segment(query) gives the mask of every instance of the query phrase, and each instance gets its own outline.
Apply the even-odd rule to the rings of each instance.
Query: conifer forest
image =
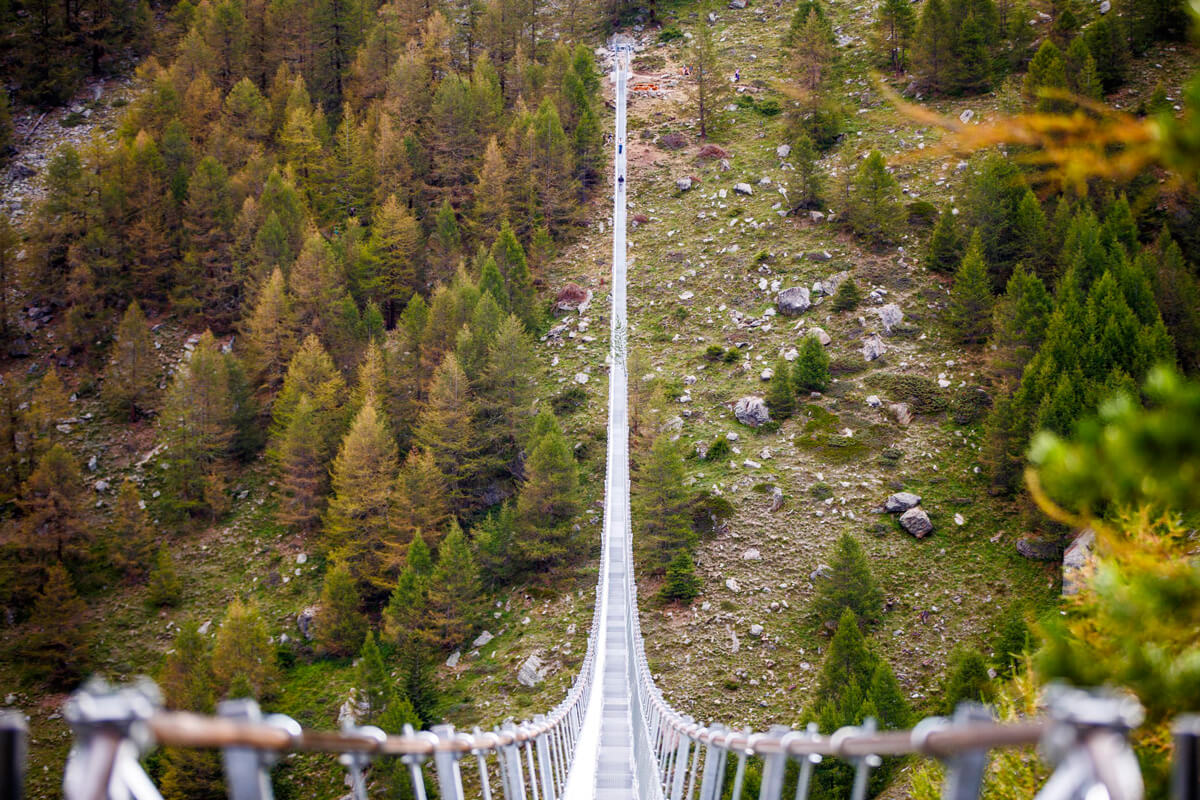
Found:
[[[495,725],[552,708],[584,662],[600,564],[605,470],[614,139],[611,36],[635,42],[628,107],[628,355],[633,549],[646,654],[665,697],[684,713],[737,726],[855,725],[867,716],[896,731],[971,698],[992,704],[1001,720],[1033,714],[1048,682],[1123,686],[1143,704],[1148,723],[1134,735],[1149,798],[1167,798],[1171,718],[1200,706],[1200,19],[1178,0],[0,0],[0,710],[24,712],[31,730],[27,797],[58,798],[71,735],[60,709],[91,674],[122,682],[151,675],[170,709],[212,713],[222,699],[250,697],[313,728]],[[166,800],[225,798],[220,753],[164,747],[144,762]],[[343,798],[345,772],[330,758],[298,753],[272,771],[280,798]],[[868,796],[935,800],[938,766],[890,756],[872,776]],[[1028,748],[994,757],[985,798],[1032,799],[1049,772]],[[400,763],[370,770],[371,797],[414,797]],[[817,772],[815,798],[847,797],[855,768],[844,763]],[[759,796],[752,764],[745,796]]]

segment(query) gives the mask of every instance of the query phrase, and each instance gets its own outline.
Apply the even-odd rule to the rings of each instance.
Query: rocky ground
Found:
[[[15,154],[0,168],[0,213],[7,215],[13,224],[21,224],[35,208],[43,193],[43,181],[45,168],[59,148],[69,144],[82,152],[95,136],[107,141],[112,141],[121,110],[131,101],[136,91],[136,81],[131,77],[88,80],[73,99],[62,107],[43,112],[27,108],[14,109],[13,117]]]

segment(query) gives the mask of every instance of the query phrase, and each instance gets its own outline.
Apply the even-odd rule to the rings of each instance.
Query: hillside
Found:
[[[269,708],[321,729],[372,716],[358,659],[362,632],[377,631],[392,691],[419,722],[485,726],[542,712],[561,698],[584,654],[593,609],[603,488],[609,255],[605,33],[613,18],[638,44],[629,110],[630,336],[635,494],[679,497],[684,526],[643,558],[639,583],[648,657],[669,702],[695,718],[760,729],[816,716],[819,672],[835,623],[814,613],[840,535],[858,541],[884,597],[867,633],[916,713],[940,712],[947,677],[965,647],[1000,667],[996,641],[1009,627],[1058,608],[1067,531],[1034,510],[1018,480],[1029,435],[1044,426],[1064,433],[1110,389],[1141,381],[1156,353],[1193,370],[1198,344],[1190,191],[1156,188],[1157,174],[1095,183],[1086,198],[1017,168],[991,196],[1009,204],[985,219],[979,186],[1027,152],[1011,145],[999,159],[939,150],[944,132],[889,103],[883,84],[964,125],[985,125],[1044,101],[1022,94],[1021,75],[1062,10],[1026,8],[1031,36],[1013,74],[973,93],[931,89],[919,60],[881,76],[878,8],[828,1],[818,15],[831,43],[815,96],[836,105],[836,136],[802,162],[806,126],[828,110],[796,90],[796,30],[823,31],[793,3],[631,5],[538,12],[512,31],[469,27],[452,13],[421,17],[411,3],[388,3],[335,62],[288,60],[289,17],[231,70],[216,37],[223,18],[204,2],[186,35],[95,112],[107,144],[83,146],[77,167],[48,157],[68,108],[12,163],[35,163],[48,179],[39,191],[20,187],[22,241],[5,242],[5,399],[4,638],[0,669],[5,704],[31,714],[31,797],[56,797],[70,735],[58,712],[68,690],[92,670],[116,681],[169,672],[191,629],[198,628],[205,693],[167,698],[184,707],[250,689]],[[1103,99],[1134,114],[1177,101],[1197,58],[1191,45],[1152,36]],[[236,600],[258,609],[257,639],[278,677],[251,688],[218,675],[222,624]],[[978,245],[986,296],[973,316],[987,331],[963,334],[968,227],[1006,231],[1023,202],[1037,205],[1039,245],[1024,251],[1004,237]],[[148,395],[113,409],[114,360],[131,299],[145,306]],[[292,756],[278,771],[281,796],[340,797],[342,775],[331,758]],[[879,190],[891,230],[864,233],[860,177],[877,151],[898,185]],[[828,363],[828,383],[777,400],[775,373],[804,361],[815,337]],[[82,609],[44,649],[46,588],[60,566]],[[329,642],[313,623],[333,606],[329,577],[344,567],[355,587],[339,618],[360,640]],[[1000,314],[1025,266],[1046,286],[1034,327]],[[667,554],[693,557],[700,588],[691,601],[661,600]],[[1088,363],[1070,364],[1047,332],[1074,305]],[[896,492],[917,494],[933,532],[913,537],[883,504]],[[960,220],[950,270],[930,269],[935,223]],[[172,559],[179,589],[168,603],[151,597],[159,547]],[[658,440],[675,442],[678,477],[650,478]],[[705,137],[700,135],[694,66],[703,57],[710,78]],[[734,411],[739,399],[765,396],[770,422],[746,425]],[[125,482],[136,487],[145,521],[121,528]],[[214,396],[222,431],[187,415]],[[852,280],[862,297],[852,309],[835,310],[836,290]],[[1079,41],[1103,15],[1093,6],[1074,10]],[[1091,352],[1114,339],[1133,343],[1106,361]],[[820,177],[820,198],[801,198],[805,170]],[[39,473],[59,448],[75,465]],[[410,549],[417,535],[430,539],[423,568]],[[180,768],[165,757],[151,764],[156,778]],[[457,571],[446,542],[466,541]],[[382,489],[354,478],[378,467]],[[314,404],[300,429],[299,396]],[[1111,336],[1103,319],[1132,320]],[[121,566],[136,543],[141,567]],[[535,58],[510,41],[529,35]],[[221,391],[196,378],[207,365]]]

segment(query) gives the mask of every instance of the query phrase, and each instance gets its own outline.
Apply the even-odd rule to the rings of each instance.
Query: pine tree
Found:
[[[790,365],[782,356],[776,359],[765,398],[772,417],[782,420],[790,417],[795,407],[795,397],[796,393],[792,378]]]
[[[1027,102],[1035,106],[1039,112],[1054,113],[1068,111],[1071,104],[1060,97],[1042,96],[1045,92],[1064,92],[1068,90],[1068,82],[1065,63],[1060,50],[1050,39],[1045,39],[1029,65],[1023,85],[1023,89]]]
[[[829,574],[820,578],[817,584],[817,594],[812,603],[819,627],[832,626],[834,620],[840,620],[846,608],[853,611],[861,627],[865,628],[878,619],[883,606],[883,595],[875,581],[861,545],[850,533],[844,533],[838,540],[833,549]]]
[[[1067,78],[1071,89],[1076,95],[1093,100],[1103,100],[1103,90],[1095,60],[1082,36],[1077,36],[1071,42],[1066,54],[1067,70]]]
[[[325,573],[321,596],[320,607],[315,623],[315,640],[322,652],[335,657],[350,656],[360,645],[365,634],[369,636],[367,621],[358,608],[361,601],[354,578],[345,562],[336,559]]]
[[[1042,343],[1053,304],[1053,300],[1040,279],[1028,271],[1023,264],[1018,264],[1009,280],[1005,293],[996,304],[993,319],[993,333],[991,341],[994,348],[994,363],[1005,373],[1014,378],[1018,377]]]
[[[874,709],[876,721],[881,729],[890,730],[899,730],[908,729],[913,721],[912,711],[896,679],[892,668],[886,661],[880,660],[876,667],[866,690],[866,697]]]
[[[77,595],[69,574],[61,565],[55,564],[48,569],[45,582],[36,599],[27,627],[27,632],[18,649],[24,662],[54,690],[70,689],[84,673],[89,661],[87,624],[85,619],[86,605]]]
[[[502,224],[500,233],[493,245],[490,254],[504,279],[509,301],[509,309],[521,319],[530,330],[536,329],[539,320],[539,314],[535,304],[535,296],[533,282],[525,252],[508,222]]]
[[[1040,203],[1031,190],[1027,189],[1015,211],[1015,215],[1012,222],[1013,258],[1016,262],[1022,262],[1036,272],[1042,272],[1047,260],[1049,237],[1048,224]],[[998,291],[1000,286],[994,286]]]
[[[344,557],[352,574],[359,582],[379,588],[387,587],[393,578],[383,572],[389,544],[394,541],[395,531],[392,518],[393,482],[398,469],[396,445],[372,400],[368,399],[359,412],[346,435],[331,470],[333,493],[326,516],[323,541],[327,551]]]
[[[691,555],[685,550],[680,550],[667,566],[664,585],[660,591],[660,596],[663,600],[689,603],[699,595],[701,586],[701,579],[695,575],[695,566]]]
[[[830,386],[829,356],[818,338],[812,334],[805,336],[800,348],[800,352],[794,366],[793,377],[793,385],[798,392],[824,392]]]
[[[360,706],[365,706],[364,722],[371,724],[378,724],[395,694],[391,687],[392,680],[385,666],[374,631],[367,629],[358,653],[358,659],[356,680],[357,696]],[[393,732],[399,730],[392,727]]]
[[[433,629],[438,642],[445,649],[462,643],[473,626],[480,592],[478,569],[466,537],[456,521],[452,521],[448,532],[439,546],[437,563],[430,578],[429,593],[430,625]]]
[[[182,585],[175,568],[174,560],[167,546],[163,544],[158,549],[153,568],[150,572],[147,587],[147,602],[152,606],[157,607],[178,605],[182,598]]]
[[[986,702],[992,698],[993,690],[989,676],[986,659],[976,648],[961,648],[951,656],[949,673],[942,691],[943,713],[951,713],[957,704],[964,701]]]
[[[952,274],[961,262],[963,254],[963,242],[957,228],[955,216],[947,210],[941,213],[932,233],[925,261],[926,266],[930,271],[941,274]]]
[[[236,681],[248,687],[256,698],[271,697],[277,686],[279,677],[274,648],[271,644],[266,624],[256,604],[234,600],[229,606],[224,619],[217,633],[212,655],[212,671],[218,687],[227,694]]]
[[[977,94],[987,91],[992,85],[993,59],[990,51],[994,40],[994,32],[986,19],[971,12],[962,23],[955,42],[950,72],[950,79],[956,91],[966,94]]]
[[[861,631],[857,618],[852,609],[846,607],[840,618],[828,649],[819,677],[815,697],[835,699],[853,685],[860,690],[868,685],[879,661],[878,657],[871,651]]]
[[[516,503],[516,534],[511,546],[513,560],[516,570],[545,575],[553,566],[560,565],[574,557],[575,539],[571,526],[581,509],[578,480],[578,469],[566,440],[556,424],[536,442],[531,444],[529,456],[525,466],[526,478]]]
[[[635,489],[632,500],[635,520],[639,521],[634,540],[639,548],[639,554],[652,574],[661,574],[679,551],[691,552],[697,543],[697,536],[691,524],[690,511],[690,494],[684,486],[684,465],[679,446],[664,434],[655,439],[644,462],[639,465],[635,477]]]
[[[892,241],[898,233],[903,215],[903,208],[899,201],[899,184],[888,171],[884,157],[874,150],[863,162],[855,174],[852,184],[847,212],[850,226],[855,233],[877,245]]]
[[[509,315],[500,321],[487,352],[487,366],[480,382],[479,405],[485,451],[495,463],[493,469],[497,471],[509,469],[517,462],[521,442],[532,415],[537,369],[533,340],[515,315]]]
[[[454,209],[448,198],[444,198],[434,220],[434,228],[427,243],[428,261],[432,278],[435,282],[448,280],[452,277],[456,264],[461,259],[462,247],[461,234]]]
[[[955,276],[947,314],[948,320],[959,341],[970,344],[983,342],[990,333],[993,300],[983,257],[983,250],[978,230],[973,233],[962,262]]]
[[[453,353],[447,353],[441,364],[434,373],[428,391],[427,402],[417,422],[415,436],[416,442],[433,456],[446,482],[451,506],[457,510],[468,504],[477,476],[479,449],[478,434],[473,425],[476,407],[466,376]]]
[[[840,283],[836,292],[832,304],[833,311],[839,312],[852,311],[856,309],[861,302],[861,295],[856,283],[853,278],[848,277]]]
[[[475,544],[478,562],[484,584],[491,588],[501,586],[510,582],[516,571],[509,554],[515,535],[516,527],[515,504],[505,503],[482,519],[472,531],[472,538]]]
[[[144,314],[136,300],[130,303],[117,328],[112,354],[105,373],[102,394],[106,404],[114,414],[124,415],[131,421],[136,420],[138,416],[153,411],[156,402],[159,367]]]
[[[1104,91],[1109,93],[1124,83],[1128,57],[1126,43],[1117,26],[1110,17],[1102,16],[1089,25],[1082,33],[1095,62],[1097,73]]]
[[[483,291],[479,301],[476,305],[469,324],[459,329],[455,345],[455,353],[461,366],[474,388],[478,391],[483,388],[484,374],[489,365],[488,354],[496,338],[496,334],[505,315],[490,292]],[[515,322],[519,330],[523,330],[520,321]]]
[[[992,648],[992,662],[1000,676],[1009,677],[1019,668],[1025,655],[1034,649],[1034,642],[1023,608],[1015,607],[1006,614]]]
[[[289,362],[296,350],[296,326],[290,300],[287,296],[283,271],[276,266],[265,284],[259,290],[257,299],[243,326],[243,336],[245,347],[243,356],[249,378],[255,387],[267,391],[274,391],[280,386]]]

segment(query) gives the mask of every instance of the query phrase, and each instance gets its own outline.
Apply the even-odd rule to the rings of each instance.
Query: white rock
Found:
[[[791,149],[790,145],[786,144],[782,144],[777,147],[776,150],[777,157],[781,159],[785,159],[790,155]]]
[[[484,630],[473,642],[473,647],[477,648],[485,646],[495,638],[493,634],[486,630]]]
[[[761,552],[755,548],[750,548],[743,552],[742,557],[743,560],[752,561],[762,560]]]
[[[752,624],[749,629],[749,635],[753,637],[757,638],[762,636],[764,631],[764,627],[760,624]]]
[[[729,578],[725,581],[725,585],[728,590],[734,593],[740,593],[740,586],[737,581],[733,578]]]
[[[868,395],[865,402],[872,408],[879,408],[882,406],[882,402],[878,396],[874,395]]]
[[[753,194],[753,188],[749,183],[741,182],[734,185],[734,192],[740,194],[749,196]]]
[[[878,359],[886,353],[887,348],[883,341],[877,334],[874,334],[863,341],[862,353],[865,360],[869,362]]]
[[[450,668],[455,668],[458,664],[461,658],[461,651],[456,650],[445,660],[445,665]]]
[[[578,384],[582,385],[588,383],[589,377],[586,373],[580,372],[574,375],[574,381]]]

